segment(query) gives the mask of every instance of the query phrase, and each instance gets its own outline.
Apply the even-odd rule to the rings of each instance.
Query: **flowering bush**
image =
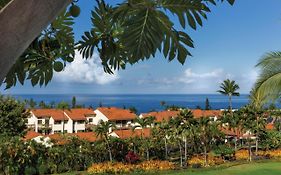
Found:
[[[151,161],[145,161],[141,163],[137,164],[133,164],[115,163],[110,163],[110,162],[94,164],[88,169],[88,173],[91,174],[101,174],[105,173],[114,174],[119,174],[128,173],[136,171],[146,171],[165,170],[174,169],[175,167],[173,163],[167,161],[163,161],[153,160]]]
[[[107,162],[105,163],[100,163],[94,164],[88,169],[88,173],[91,174],[100,174],[104,173],[117,174],[128,173],[132,171],[133,171],[133,166],[128,165],[130,164],[117,163],[113,163]]]
[[[125,160],[129,163],[135,163],[140,160],[138,155],[132,151],[129,151],[127,155],[125,156]]]
[[[267,156],[271,158],[281,158],[281,149],[276,149],[278,150],[273,150],[263,151],[259,150],[261,151],[258,151],[258,155],[263,156]]]
[[[236,151],[235,155],[236,159],[237,160],[246,160],[250,157],[249,156],[248,150],[240,149],[242,150]]]
[[[197,156],[193,156],[192,158],[187,161],[188,165],[192,166],[193,167],[199,167],[204,166],[205,161],[204,160],[204,156],[202,155],[195,155]],[[210,166],[222,164],[224,162],[222,158],[221,157],[217,157],[210,155],[208,157],[208,163]]]
[[[136,168],[140,170],[148,171],[159,170],[166,170],[175,169],[175,165],[172,163],[168,161],[152,160],[151,161],[147,161],[141,162],[142,163],[136,165]]]

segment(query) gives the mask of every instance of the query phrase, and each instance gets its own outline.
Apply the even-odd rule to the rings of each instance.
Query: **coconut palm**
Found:
[[[227,79],[222,82],[220,86],[220,90],[216,91],[224,95],[228,96],[229,100],[229,108],[231,112],[232,110],[232,96],[238,96],[240,95],[239,92],[236,91],[240,88],[238,84],[233,80],[232,80]]]
[[[205,117],[201,117],[200,119],[199,117],[197,128],[198,126],[198,131],[197,135],[200,141],[204,151],[204,165],[207,166],[208,166],[208,151],[210,151],[211,147],[214,143],[216,138],[221,135],[221,132],[219,131],[217,123],[213,121],[209,118]]]
[[[151,127],[155,120],[155,117],[151,116],[147,116],[149,117],[142,117],[144,118],[139,117],[135,117],[137,118],[133,121],[137,124],[131,128],[134,130],[139,127],[141,128],[141,139],[144,140],[143,138],[144,134],[144,129],[148,127]],[[146,144],[146,152],[147,160],[149,160],[149,147],[148,143],[144,143]]]
[[[193,140],[195,134],[194,130],[196,127],[196,123],[197,123],[194,117],[193,118],[193,113],[189,110],[186,109],[182,110],[178,116],[178,117],[181,121],[181,126],[183,130],[182,136],[183,134],[184,146],[184,158],[186,162],[187,160],[187,140],[192,141],[194,142],[194,138]]]
[[[281,89],[281,52],[270,52],[263,56],[256,66],[260,68],[261,72],[256,82],[255,87],[260,95],[267,98],[265,99],[268,100],[275,100],[280,97]]]
[[[110,143],[109,144],[110,139],[109,135],[112,131],[113,128],[115,128],[115,124],[110,121],[104,121],[100,120],[97,126],[94,127],[93,131],[95,132],[96,136],[100,138],[104,141],[105,141],[109,155],[109,158],[112,163],[112,153]]]
[[[249,95],[250,101],[250,105],[257,109],[261,109],[264,105],[266,102],[266,98],[262,92],[261,94],[261,90],[260,92],[255,86],[250,92],[250,97]]]
[[[168,121],[164,120],[163,121],[158,124],[160,125],[157,125],[156,130],[157,128],[158,135],[159,135],[164,139],[165,149],[165,158],[168,159],[168,135],[170,127]]]
[[[241,124],[240,115],[236,112],[232,113],[226,112],[220,120],[224,128],[229,129],[227,130],[233,131],[235,135],[234,136],[234,150],[237,151],[237,143],[238,137],[237,139],[240,129],[241,131]]]

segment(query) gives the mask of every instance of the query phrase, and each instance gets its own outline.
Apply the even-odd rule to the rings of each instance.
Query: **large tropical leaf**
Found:
[[[255,87],[259,93],[267,98],[267,100],[275,100],[280,97],[281,89],[281,52],[271,52],[262,57],[262,58],[257,65],[261,70],[260,74],[256,82]]]

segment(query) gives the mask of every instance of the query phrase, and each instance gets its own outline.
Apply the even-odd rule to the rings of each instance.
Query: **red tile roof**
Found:
[[[98,139],[95,134],[94,132],[81,132],[77,133],[67,133],[65,134],[59,133],[47,135],[45,136],[48,137],[52,140],[56,142],[56,143],[60,145],[65,144],[68,142],[69,137],[77,137],[77,138],[91,142],[94,142],[98,140]]]
[[[136,118],[136,114],[135,114],[129,110],[125,109],[118,108],[114,107],[101,107],[96,109],[99,111],[107,117],[110,121],[125,120],[134,120]]]
[[[34,131],[28,131],[24,137],[23,139],[26,140],[30,140],[36,137],[41,136],[43,135]]]
[[[30,111],[38,118],[48,117],[52,117],[54,120],[58,121],[63,120],[67,120],[68,118],[69,117],[65,116],[63,110],[57,109],[34,109]]]
[[[120,139],[125,139],[135,137],[141,137],[142,133],[142,129],[137,129],[133,131],[134,130],[128,129],[126,130],[115,130],[114,133],[116,133]],[[150,128],[146,128],[144,129],[143,130],[143,137],[149,137],[151,133],[151,129]]]
[[[162,111],[158,112],[152,112],[144,114],[143,115],[142,113],[143,117],[147,117],[151,116],[155,117],[155,120],[156,122],[160,122],[164,120],[168,121],[169,120],[173,117],[177,117],[177,115],[181,112],[179,111]]]
[[[191,110],[194,116],[194,118],[207,117],[212,117],[216,116],[218,117],[222,115],[222,111],[218,110],[208,110],[194,109],[195,110]]]
[[[78,108],[80,109],[76,108],[78,109],[74,109],[66,110],[65,112],[69,117],[70,119],[75,120],[86,120],[86,116],[93,115],[95,115],[95,113],[92,109],[88,108]]]

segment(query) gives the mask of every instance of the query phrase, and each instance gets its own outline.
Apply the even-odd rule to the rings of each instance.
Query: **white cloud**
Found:
[[[216,69],[209,72],[201,73],[197,73],[192,71],[190,68],[185,70],[183,76],[177,79],[178,81],[186,84],[202,82],[200,81],[205,80],[203,81],[209,80],[220,79],[221,77],[225,75],[223,69]]]
[[[113,72],[115,73],[113,75],[105,73],[101,64],[101,60],[100,59],[96,53],[94,53],[93,57],[89,59],[83,59],[81,54],[77,51],[75,53],[75,58],[73,62],[67,65],[63,71],[55,74],[55,79],[58,81],[65,82],[80,83],[84,83],[88,84],[90,83],[101,84],[99,85],[107,84],[116,80],[119,78],[117,72]]]

